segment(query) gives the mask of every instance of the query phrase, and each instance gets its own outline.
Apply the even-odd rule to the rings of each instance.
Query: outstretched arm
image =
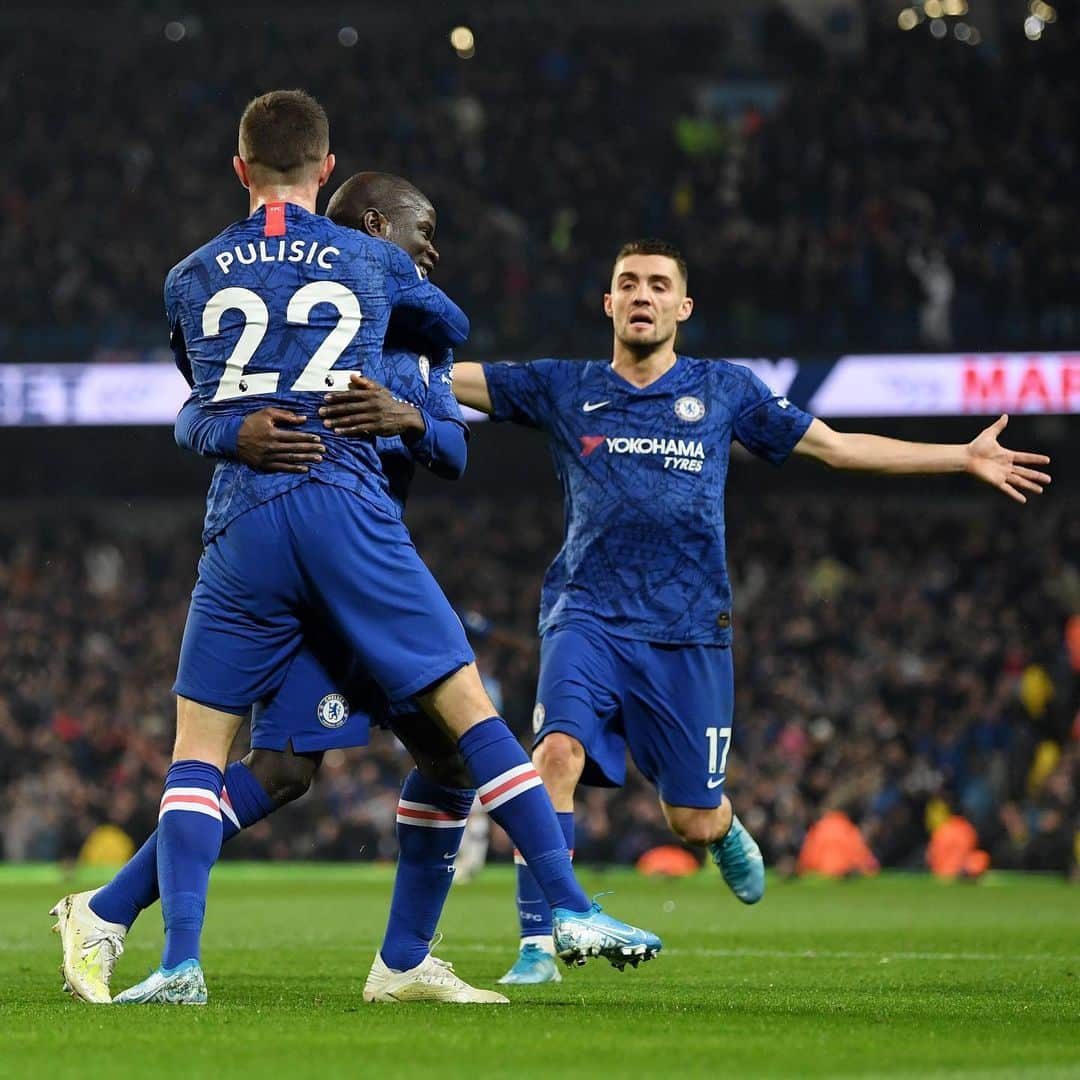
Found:
[[[460,403],[488,414],[492,412],[493,408],[484,367],[481,363],[471,362],[459,362],[455,365],[453,387],[454,395]]]
[[[1008,417],[1003,415],[968,444],[934,444],[905,441],[868,434],[836,432],[818,418],[814,420],[794,449],[795,453],[815,458],[834,468],[894,474],[937,474],[966,472],[1000,490],[1021,504],[1026,502],[1025,492],[1039,494],[1050,481],[1050,476],[1032,467],[1049,464],[1047,455],[1008,450],[997,442],[1008,421]]]

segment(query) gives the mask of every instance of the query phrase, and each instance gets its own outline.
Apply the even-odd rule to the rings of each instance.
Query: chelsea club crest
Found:
[[[703,402],[698,398],[691,396],[685,396],[680,398],[675,402],[674,411],[678,418],[687,422],[699,422],[705,415],[706,410]]]
[[[337,692],[323,696],[317,707],[317,716],[321,725],[330,729],[336,729],[342,727],[347,721],[349,714],[349,706],[345,697]]]

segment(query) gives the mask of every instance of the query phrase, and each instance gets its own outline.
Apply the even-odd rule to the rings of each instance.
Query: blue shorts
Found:
[[[270,698],[282,687],[308,636],[339,640],[344,655],[392,701],[408,699],[475,659],[460,621],[419,556],[400,517],[375,497],[311,480],[240,515],[208,545],[202,557],[182,643],[175,693],[219,709],[238,713]],[[327,703],[327,718],[336,723],[334,703]]]
[[[595,621],[577,620],[549,629],[542,637],[539,683],[533,725],[536,745],[552,732],[563,732],[583,743],[587,759],[581,782],[597,786],[622,786],[625,780],[627,748],[640,771],[657,787],[660,797],[671,806],[712,809],[721,803],[733,717],[733,667],[730,647],[714,645],[667,645],[616,637]]]
[[[281,685],[267,698],[252,708],[250,745],[254,748],[282,751],[290,745],[297,754],[368,745],[370,726],[392,728],[394,720],[403,716],[411,717],[421,711],[414,699],[391,704],[377,684],[358,667],[350,651],[340,639],[317,631],[307,635],[303,645],[290,662]]]

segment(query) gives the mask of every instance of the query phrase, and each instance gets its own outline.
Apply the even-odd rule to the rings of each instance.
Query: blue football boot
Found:
[[[568,965],[584,965],[589,957],[598,956],[605,958],[620,971],[628,964],[635,967],[641,962],[654,958],[662,950],[662,942],[655,934],[620,921],[604,913],[595,900],[587,912],[579,913],[563,908],[553,908],[553,935],[556,953]]]
[[[763,897],[765,886],[764,861],[758,845],[737,817],[733,815],[730,829],[722,839],[709,845],[709,851],[727,884],[739,900],[746,904],[755,904]]]
[[[561,982],[562,977],[556,966],[554,955],[535,943],[527,943],[522,945],[517,959],[509,971],[497,981],[500,985],[530,985]]]
[[[159,968],[139,983],[113,998],[112,1004],[148,1004],[203,1005],[207,1004],[207,989],[199,960],[189,959],[168,970]]]

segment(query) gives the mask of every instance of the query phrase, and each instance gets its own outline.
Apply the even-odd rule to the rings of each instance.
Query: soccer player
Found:
[[[794,451],[839,468],[894,474],[968,472],[1021,502],[1048,482],[1043,455],[1008,451],[996,441],[1008,418],[1002,417],[965,446],[919,444],[870,435],[838,433],[771,391],[745,367],[676,354],[676,328],[692,314],[685,261],[675,248],[661,241],[637,241],[619,250],[603,305],[615,331],[612,361],[457,364],[454,390],[460,402],[547,433],[565,496],[565,540],[545,578],[540,615],[541,665],[534,717],[534,763],[552,796],[569,849],[573,848],[573,797],[578,782],[618,787],[625,781],[625,748],[657,788],[663,813],[673,832],[684,842],[705,846],[740,901],[755,904],[764,893],[761,851],[733,813],[723,788],[732,733],[732,602],[725,561],[724,492],[732,440],[778,466]],[[504,983],[556,982],[560,976],[552,959],[552,915],[522,851],[517,860],[521,950]]]
[[[350,439],[329,431],[323,435],[326,453],[304,473],[264,474],[228,460],[218,465],[210,489],[201,560],[181,649],[177,680],[177,736],[159,812],[156,864],[166,939],[159,969],[114,1001],[202,1004],[207,997],[199,950],[209,874],[220,850],[223,773],[234,736],[251,706],[277,691],[310,626],[324,626],[340,637],[391,702],[415,697],[456,745],[481,800],[523,853],[554,911],[554,938],[568,963],[599,954],[617,964],[659,952],[659,938],[606,916],[580,889],[550,800],[524,752],[483,691],[461,623],[417,554],[387,487],[373,441]],[[175,357],[202,402],[224,413],[245,414],[273,404],[303,415],[314,394],[345,388],[354,373],[388,384],[382,345],[391,318],[434,348],[459,346],[469,331],[466,316],[418,271],[398,246],[333,223],[315,213],[316,196],[333,169],[326,114],[314,99],[300,91],[275,91],[252,100],[241,118],[235,173],[249,193],[249,214],[183,260],[168,275],[164,291]]]
[[[503,995],[469,986],[444,962],[430,955],[430,944],[454,876],[455,858],[475,795],[454,744],[412,701],[391,707],[362,672],[357,686],[350,654],[334,636],[314,632],[296,656],[277,692],[254,708],[250,752],[225,770],[222,804],[223,843],[307,791],[327,749],[367,745],[369,720],[391,728],[418,762],[403,784],[397,827],[400,857],[386,934],[364,989],[365,1000],[506,1003]],[[453,355],[446,349],[431,362],[391,330],[383,349],[395,394],[369,380],[347,393],[332,395],[337,413],[345,406],[353,437],[373,438],[395,502],[403,509],[416,463],[453,480],[465,470],[467,430],[451,388]],[[158,900],[155,831],[127,866],[102,889],[64,898],[54,909],[63,939],[66,985],[75,996],[90,1002],[108,1001],[112,968],[137,914]],[[317,435],[289,430],[305,418],[272,406],[244,416],[212,412],[193,395],[177,418],[176,435],[180,446],[209,457],[237,460],[264,471],[303,472],[326,451]],[[332,197],[326,215],[333,221],[397,243],[426,275],[440,259],[433,242],[437,220],[432,203],[408,181],[388,174],[365,172],[348,179]]]

